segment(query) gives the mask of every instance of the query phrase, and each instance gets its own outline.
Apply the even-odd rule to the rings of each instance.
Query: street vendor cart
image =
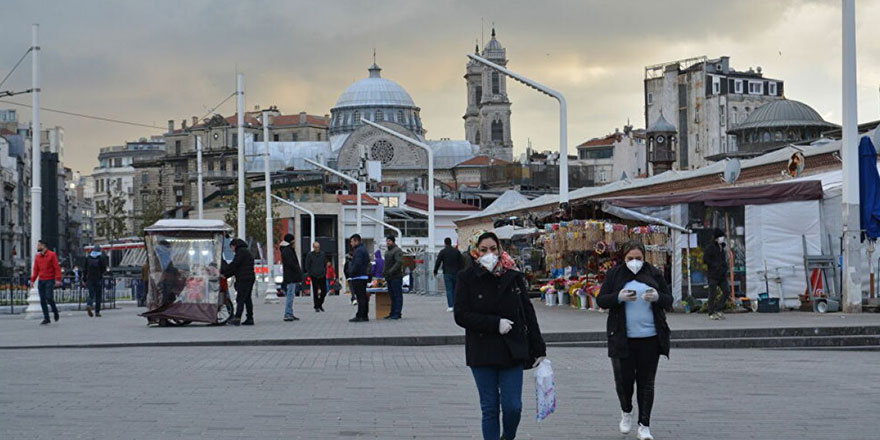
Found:
[[[184,220],[170,219],[158,221],[145,229],[145,241],[149,271],[149,293],[147,299],[148,311],[140,315],[152,322],[175,324],[185,324],[196,322],[224,325],[231,315],[233,308],[231,297],[221,281],[220,269],[225,239],[233,229],[220,220]]]

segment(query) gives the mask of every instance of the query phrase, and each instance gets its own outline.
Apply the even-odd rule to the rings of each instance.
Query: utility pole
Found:
[[[843,234],[844,238],[843,249],[843,280],[842,285],[843,311],[847,313],[858,313],[862,311],[862,301],[860,239],[860,230],[858,148],[857,88],[855,34],[855,7],[854,0],[842,0],[842,104],[843,118],[841,152],[843,172]]]
[[[245,190],[245,166],[244,143],[244,75],[240,72],[237,76],[237,132],[238,154],[238,192],[237,233],[238,237],[246,241],[246,217]]]
[[[197,177],[198,217],[199,221],[203,219],[203,214],[204,208],[203,203],[204,199],[203,188],[203,177],[202,148],[201,136],[196,135],[195,138],[196,142],[197,160]]]
[[[266,287],[265,303],[277,303],[279,301],[274,288],[274,256],[273,233],[272,199],[270,163],[269,140],[269,113],[263,110],[262,117],[264,156],[264,165],[266,217],[266,262],[268,270],[268,276],[269,280]]]
[[[32,153],[31,219],[31,235],[30,239],[31,259],[35,258],[37,254],[37,244],[41,237],[41,228],[42,224],[41,215],[42,200],[41,177],[41,131],[39,105],[40,83],[40,49],[38,40],[39,24],[32,24],[32,44],[31,48],[32,66],[32,125],[31,129]],[[40,315],[41,309],[39,295],[35,282],[29,292],[27,302],[26,317],[36,317]]]

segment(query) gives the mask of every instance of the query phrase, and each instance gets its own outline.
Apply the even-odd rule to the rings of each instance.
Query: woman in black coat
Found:
[[[454,317],[457,324],[466,329],[466,363],[471,368],[477,386],[482,412],[482,431],[484,440],[514,439],[521,418],[523,370],[537,366],[545,357],[546,349],[522,273],[516,269],[512,259],[501,251],[498,238],[491,232],[479,234],[471,248],[476,264],[459,273],[455,295]],[[503,423],[499,423],[499,413],[503,413]],[[503,424],[503,437],[500,431]]]
[[[641,242],[631,241],[622,248],[623,262],[608,271],[597,300],[599,307],[609,310],[607,329],[609,356],[612,360],[616,389],[621,404],[622,416],[619,426],[621,433],[626,434],[632,430],[632,399],[634,384],[637,384],[637,397],[639,409],[638,440],[653,440],[649,427],[654,395],[654,382],[660,355],[669,356],[670,336],[664,310],[672,307],[673,299],[662,272],[644,261],[647,252]]]

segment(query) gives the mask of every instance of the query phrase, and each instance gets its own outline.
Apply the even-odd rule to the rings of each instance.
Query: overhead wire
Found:
[[[41,106],[39,110],[89,119],[126,125],[158,129],[165,129],[159,126],[139,123],[109,118],[59,110]],[[0,103],[15,105],[30,108],[32,108],[32,105],[12,101],[0,100]]]
[[[4,80],[0,81],[0,86],[2,86],[9,78],[12,74],[18,67],[21,63],[27,56],[32,50],[32,48],[29,48],[22,56],[10,71],[3,79]]]

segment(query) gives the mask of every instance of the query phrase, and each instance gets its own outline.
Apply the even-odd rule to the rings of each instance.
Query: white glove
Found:
[[[619,292],[618,298],[621,303],[623,302],[636,301],[637,297],[634,291],[625,289]]]
[[[538,366],[542,361],[546,359],[546,356],[540,356],[542,357],[538,357],[532,366],[534,368]]]
[[[646,301],[651,303],[655,302],[659,299],[659,295],[657,291],[654,289],[649,289],[643,294],[642,298]]]
[[[512,328],[514,323],[511,321],[507,319],[502,318],[499,322],[499,333],[502,335],[507,334]]]

